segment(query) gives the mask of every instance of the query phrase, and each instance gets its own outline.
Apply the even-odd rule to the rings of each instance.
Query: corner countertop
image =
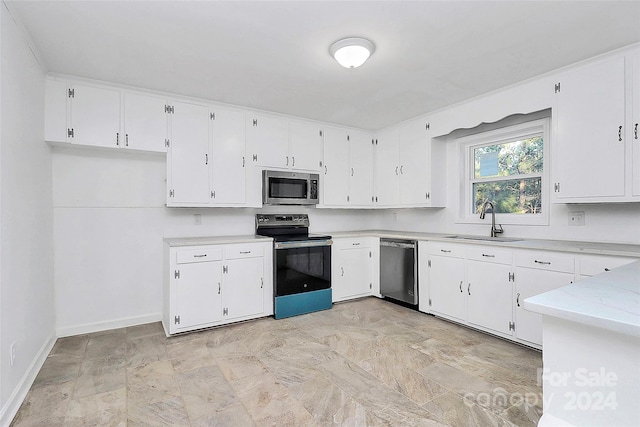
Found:
[[[171,247],[173,247],[200,245],[232,244],[235,243],[249,243],[272,242],[273,238],[269,237],[252,235],[238,235],[234,236],[217,236],[195,237],[187,237],[165,238],[162,240]]]
[[[640,261],[614,269],[606,274],[600,274],[554,290],[525,299],[524,304],[525,309],[545,315],[636,337],[640,337]]]
[[[541,250],[576,253],[581,254],[640,257],[640,245],[608,243],[575,241],[536,239],[525,239],[513,241],[507,238],[496,238],[492,240],[470,240],[463,237],[473,238],[484,237],[450,233],[427,233],[381,230],[362,230],[358,231],[325,232],[335,238],[364,237],[370,236],[374,237],[419,240],[480,245],[496,245],[504,247],[535,250]],[[450,238],[455,235],[459,238]]]

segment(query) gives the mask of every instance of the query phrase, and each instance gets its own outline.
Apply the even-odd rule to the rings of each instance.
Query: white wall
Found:
[[[18,26],[2,2],[0,6],[1,24],[1,47],[0,86],[1,104],[0,126],[1,130],[0,161],[0,355],[0,425],[7,425],[16,411],[53,343],[55,321],[53,299],[51,160],[49,147],[43,142],[43,109],[44,73]],[[9,363],[9,345],[15,342],[16,356],[14,367]]]
[[[266,207],[260,210],[245,208],[165,208],[166,172],[165,155],[135,153],[123,150],[99,150],[54,147],[52,157],[55,252],[55,310],[57,314],[57,334],[62,336],[160,320],[162,307],[162,241],[164,237],[220,235],[253,235],[255,228],[255,213],[260,212],[275,213],[308,212],[311,223],[311,232],[316,232],[373,228],[376,224],[376,212],[369,211],[327,210],[297,207]],[[195,225],[194,217],[196,213],[201,215],[201,225]]]

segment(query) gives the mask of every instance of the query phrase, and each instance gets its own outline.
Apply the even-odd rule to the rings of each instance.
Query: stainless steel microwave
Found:
[[[318,192],[319,174],[305,173],[301,172],[277,171],[263,170],[263,204],[272,205],[314,205],[318,204]]]

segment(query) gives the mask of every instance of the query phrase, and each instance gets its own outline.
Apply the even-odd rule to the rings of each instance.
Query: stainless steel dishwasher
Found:
[[[413,306],[417,306],[418,302],[417,275],[417,242],[410,240],[381,238],[380,243],[380,291],[382,296]]]

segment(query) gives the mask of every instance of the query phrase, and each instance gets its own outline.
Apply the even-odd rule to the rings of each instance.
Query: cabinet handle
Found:
[[[447,250],[441,249],[440,251],[444,253],[451,253],[451,250]]]
[[[207,254],[202,254],[198,255],[194,255],[194,258],[202,258],[207,256]]]
[[[245,165],[245,158],[243,155],[242,160],[242,166],[244,169]]]
[[[327,168],[326,163],[324,167],[325,171],[325,176],[327,173]]]
[[[517,299],[516,297],[517,306],[520,307],[519,299],[520,297],[520,293],[517,293]]]
[[[251,253],[250,249],[249,251],[240,251],[240,254],[249,254]]]
[[[463,292],[462,287],[463,281],[460,281],[459,288],[461,293]]]
[[[396,166],[395,169],[395,175],[398,175],[398,166]]]
[[[289,156],[286,156],[286,166],[289,166]]]
[[[261,290],[263,288],[264,282],[264,278],[261,277]]]
[[[116,145],[119,146],[119,133],[116,133]]]
[[[205,165],[208,165],[208,153],[206,153],[205,156]]]
[[[357,246],[360,245],[360,242],[355,242],[357,243],[352,243],[353,246]]]
[[[351,176],[354,176],[354,168],[351,168]]]
[[[634,139],[638,140],[638,125],[640,124],[636,123],[634,127]]]
[[[471,285],[472,284],[468,283],[468,287],[467,292],[468,290],[468,295],[471,295],[470,291],[470,287]]]
[[[483,252],[482,256],[484,257],[491,258],[495,258],[495,255],[489,254],[484,254]]]
[[[128,141],[128,134],[129,133],[125,134],[125,146],[127,147],[129,146]]]
[[[609,272],[610,270],[610,269],[605,267],[604,270],[605,272]]]
[[[221,294],[221,284],[219,281],[218,286],[218,294]]]
[[[253,154],[252,157],[254,162],[257,161],[258,157],[257,154]]]
[[[292,166],[295,167],[295,156],[292,156]]]
[[[618,133],[619,141],[622,141],[622,126],[619,126]]]
[[[403,165],[401,165],[400,168],[400,174],[403,174]]]
[[[344,269],[345,268],[341,267],[341,276],[344,276]]]
[[[551,262],[542,261],[536,260],[534,260],[534,263],[544,265],[551,265]]]

